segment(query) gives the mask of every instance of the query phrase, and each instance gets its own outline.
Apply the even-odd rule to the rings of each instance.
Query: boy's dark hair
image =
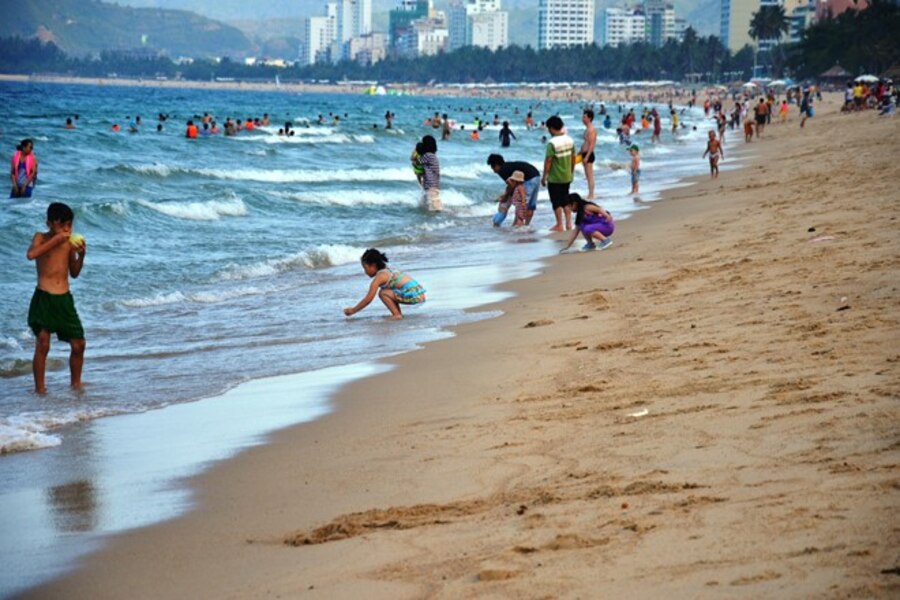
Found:
[[[418,142],[416,145],[415,149],[416,153],[420,154],[420,155],[424,153],[425,152],[424,148],[424,144],[422,142]]]
[[[364,264],[374,265],[378,270],[385,269],[388,258],[385,254],[374,248],[368,248],[363,254],[360,261]]]
[[[558,116],[554,115],[547,119],[546,123],[546,127],[550,130],[554,130],[561,131],[564,126],[562,119]]]
[[[505,164],[505,160],[502,155],[496,154],[490,154],[487,160],[487,164],[491,167],[497,166],[501,167]]]
[[[594,120],[594,112],[592,109],[588,108],[583,110],[583,114],[587,116],[591,122]]]
[[[436,140],[432,135],[427,135],[422,138],[423,148],[425,153],[437,153],[437,145]]]
[[[55,202],[49,205],[47,211],[47,221],[53,223],[65,223],[72,222],[74,218],[74,214],[71,208],[67,204]]]
[[[503,121],[503,127],[509,127],[509,122],[507,121]]]

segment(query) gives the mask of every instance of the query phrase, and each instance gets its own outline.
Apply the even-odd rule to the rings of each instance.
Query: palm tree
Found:
[[[782,34],[790,32],[790,22],[782,5],[763,5],[753,16],[749,33],[750,37],[757,41],[771,39],[780,40]]]
[[[758,47],[761,40],[775,40],[776,44],[781,38],[784,33],[788,33],[790,29],[790,22],[785,13],[783,5],[763,5],[753,16],[751,22],[751,26],[748,32],[751,38],[757,42],[757,46],[754,56],[753,76],[756,77]]]

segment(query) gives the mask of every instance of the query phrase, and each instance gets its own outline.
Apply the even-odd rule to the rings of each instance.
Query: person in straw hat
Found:
[[[515,218],[514,227],[521,227],[526,225],[526,218],[528,209],[527,200],[527,194],[525,188],[525,177],[524,172],[520,170],[515,170],[507,180],[508,187],[505,193],[499,197],[498,211],[493,218],[493,223],[495,227],[500,227],[508,212],[511,206],[515,208]]]

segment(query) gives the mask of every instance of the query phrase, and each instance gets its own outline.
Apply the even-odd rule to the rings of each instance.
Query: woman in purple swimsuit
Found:
[[[578,194],[572,193],[569,197],[570,204],[573,212],[576,216],[574,229],[568,243],[559,253],[563,253],[572,245],[580,232],[587,242],[582,248],[583,251],[598,249],[602,250],[610,247],[614,243],[610,238],[615,229],[614,220],[611,214],[598,204],[585,200]]]

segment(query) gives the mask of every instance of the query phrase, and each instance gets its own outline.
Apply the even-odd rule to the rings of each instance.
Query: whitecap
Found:
[[[171,217],[192,220],[216,220],[224,216],[242,216],[248,213],[247,205],[238,197],[225,200],[214,200],[203,202],[152,202],[144,200],[136,200],[140,205]]]
[[[358,261],[364,249],[340,244],[323,244],[308,248],[300,252],[247,265],[240,265],[234,264],[228,265],[216,278],[223,281],[231,281],[271,276],[300,268],[309,269],[325,268]]]

